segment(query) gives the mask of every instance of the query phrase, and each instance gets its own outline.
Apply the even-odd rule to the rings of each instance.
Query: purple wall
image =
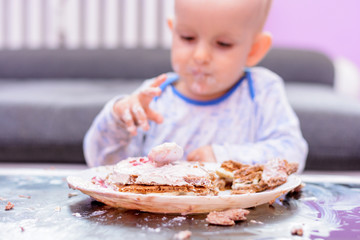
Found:
[[[274,0],[272,9],[265,29],[269,31],[273,34],[274,45],[281,46],[295,47],[317,49],[323,51],[333,57],[345,57],[354,62],[360,68],[360,0],[348,0],[344,1],[334,0],[304,0],[300,1],[278,0]]]

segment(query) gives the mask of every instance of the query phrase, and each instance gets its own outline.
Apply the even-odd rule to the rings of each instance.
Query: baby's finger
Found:
[[[148,97],[152,98],[156,96],[159,96],[161,93],[161,89],[158,87],[148,87],[148,88],[141,90],[139,94],[140,94],[140,97]]]
[[[192,151],[194,152],[189,153],[187,157],[187,161],[192,162],[198,162],[200,159],[199,153],[198,155],[196,151]]]
[[[159,87],[166,79],[166,75],[164,74],[162,74],[154,80],[154,81],[149,87],[144,89],[140,91],[138,96],[139,100],[144,108],[147,108],[150,103],[154,97],[159,96],[160,96],[161,92],[161,90]]]
[[[126,108],[123,113],[121,117],[121,118],[124,122],[126,126],[126,130],[133,136],[135,136],[137,133],[135,124],[134,119],[129,108]]]
[[[139,93],[138,98],[141,104],[144,109],[148,109],[149,107],[149,105],[153,98],[157,96],[160,96],[161,92],[161,89],[158,87],[150,87],[143,90]]]
[[[149,108],[146,111],[147,117],[148,119],[153,121],[159,124],[163,122],[163,116],[159,113],[158,113],[155,111]]]
[[[135,120],[141,128],[145,131],[149,130],[149,128],[148,119],[146,114],[144,110],[141,106],[142,105],[137,104],[135,105],[133,105],[131,110],[135,119]]]
[[[159,87],[167,78],[166,74],[162,74],[158,76],[150,86],[153,87]]]

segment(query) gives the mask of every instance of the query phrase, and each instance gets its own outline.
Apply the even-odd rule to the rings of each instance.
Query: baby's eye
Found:
[[[184,36],[180,36],[181,38],[182,39],[186,41],[190,41],[188,42],[195,40],[195,37],[183,35]]]
[[[217,45],[221,47],[227,48],[232,46],[232,44],[230,43],[225,42],[221,41],[217,41]]]

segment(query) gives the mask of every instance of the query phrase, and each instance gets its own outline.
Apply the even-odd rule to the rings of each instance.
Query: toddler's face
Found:
[[[173,23],[172,64],[175,72],[179,74],[180,80],[176,84],[176,88],[185,95],[191,98],[199,100],[210,100],[221,96],[239,80],[243,74],[244,69],[247,57],[251,48],[256,31],[256,25],[253,18],[256,10],[251,1],[225,0],[221,1],[215,0],[178,0],[176,3],[175,18]]]

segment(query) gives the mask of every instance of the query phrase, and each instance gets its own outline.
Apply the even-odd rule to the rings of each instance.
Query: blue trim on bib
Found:
[[[252,75],[250,71],[250,69],[245,69],[245,77],[247,78],[248,82],[249,91],[251,99],[254,100],[255,96],[255,93],[253,83]]]
[[[168,76],[167,78],[160,86],[161,91],[164,91],[167,86],[170,85],[178,80],[179,76],[176,74],[169,74],[166,76]]]
[[[249,91],[251,99],[254,100],[255,96],[255,95],[251,73],[249,69],[245,69],[245,75],[227,92],[222,96],[216,99],[211,100],[207,101],[201,101],[192,99],[185,96],[178,91],[172,84],[173,83],[177,81],[179,77],[177,74],[171,74],[160,86],[161,91],[164,91],[166,87],[170,85],[174,94],[175,94],[182,99],[187,102],[191,104],[202,106],[205,106],[217,104],[223,101],[229,97],[238,87],[244,79],[248,80]],[[155,97],[154,100],[156,101],[159,97]]]
[[[217,104],[223,101],[229,97],[236,89],[241,83],[244,79],[244,77],[242,77],[231,89],[222,96],[218,98],[212,100],[204,101],[195,100],[187,97],[182,94],[172,85],[171,86],[174,93],[179,97],[185,101],[191,104],[202,106],[205,106]]]

